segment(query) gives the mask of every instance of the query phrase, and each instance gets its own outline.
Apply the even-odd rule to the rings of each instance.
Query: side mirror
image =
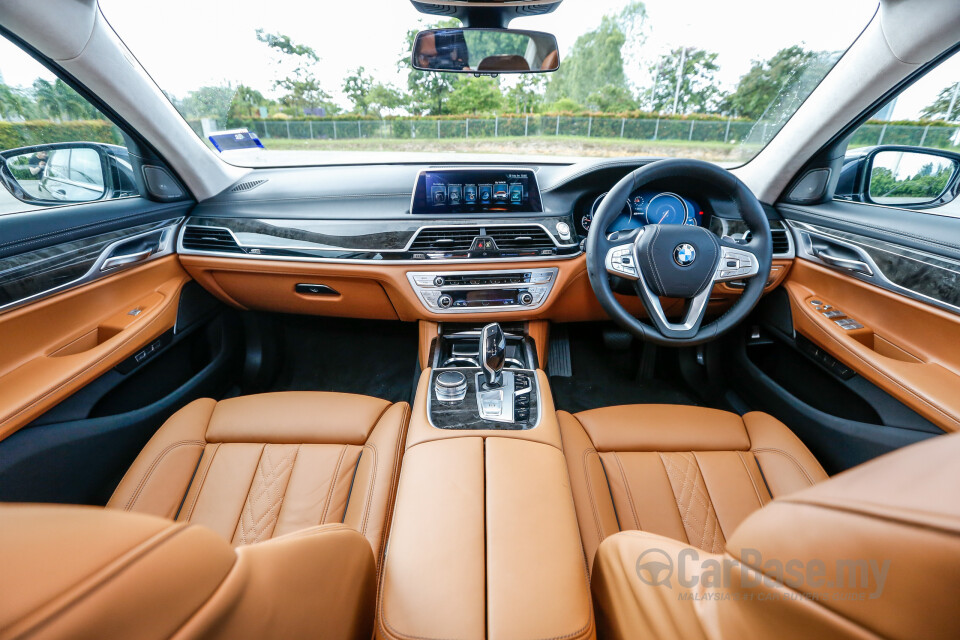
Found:
[[[880,147],[871,155],[868,166],[866,191],[870,201],[877,204],[900,207],[914,207],[926,205],[942,204],[949,189],[954,184],[960,162],[954,154],[947,155],[943,153],[911,148],[887,148]]]
[[[39,145],[0,152],[0,182],[18,200],[32,205],[47,206],[87,202],[130,195],[129,191],[136,189],[127,151],[122,147],[97,143],[74,142]]]
[[[504,73],[538,73],[555,71],[559,66],[559,54],[556,38],[551,34],[542,32],[508,29],[478,28],[455,28],[422,31],[418,33],[413,45],[412,66],[417,70],[494,75]]]

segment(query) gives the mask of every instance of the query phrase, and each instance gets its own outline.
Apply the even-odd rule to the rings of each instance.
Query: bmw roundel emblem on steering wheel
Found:
[[[680,266],[683,267],[691,265],[696,260],[696,250],[690,243],[681,243],[675,247],[673,254],[674,261]]]

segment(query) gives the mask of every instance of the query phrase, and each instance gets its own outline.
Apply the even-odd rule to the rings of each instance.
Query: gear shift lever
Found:
[[[480,357],[485,379],[484,388],[498,388],[502,386],[502,371],[505,361],[505,335],[499,324],[495,322],[482,327],[480,338]]]

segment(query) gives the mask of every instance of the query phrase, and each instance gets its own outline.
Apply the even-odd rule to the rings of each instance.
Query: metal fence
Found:
[[[262,138],[338,140],[375,139],[457,139],[511,137],[551,137],[564,136],[609,139],[730,143],[767,140],[774,132],[768,124],[733,119],[719,120],[596,117],[586,116],[529,115],[525,116],[451,119],[395,118],[380,120],[243,120],[238,125],[254,132]],[[860,127],[851,140],[850,147],[884,144],[952,148],[960,144],[960,127],[937,125],[866,124]]]

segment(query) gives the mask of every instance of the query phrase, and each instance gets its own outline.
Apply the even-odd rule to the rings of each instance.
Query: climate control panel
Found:
[[[538,269],[432,272],[408,272],[407,277],[422,304],[429,310],[436,313],[464,313],[531,310],[543,305],[550,293],[558,272],[557,268]]]

